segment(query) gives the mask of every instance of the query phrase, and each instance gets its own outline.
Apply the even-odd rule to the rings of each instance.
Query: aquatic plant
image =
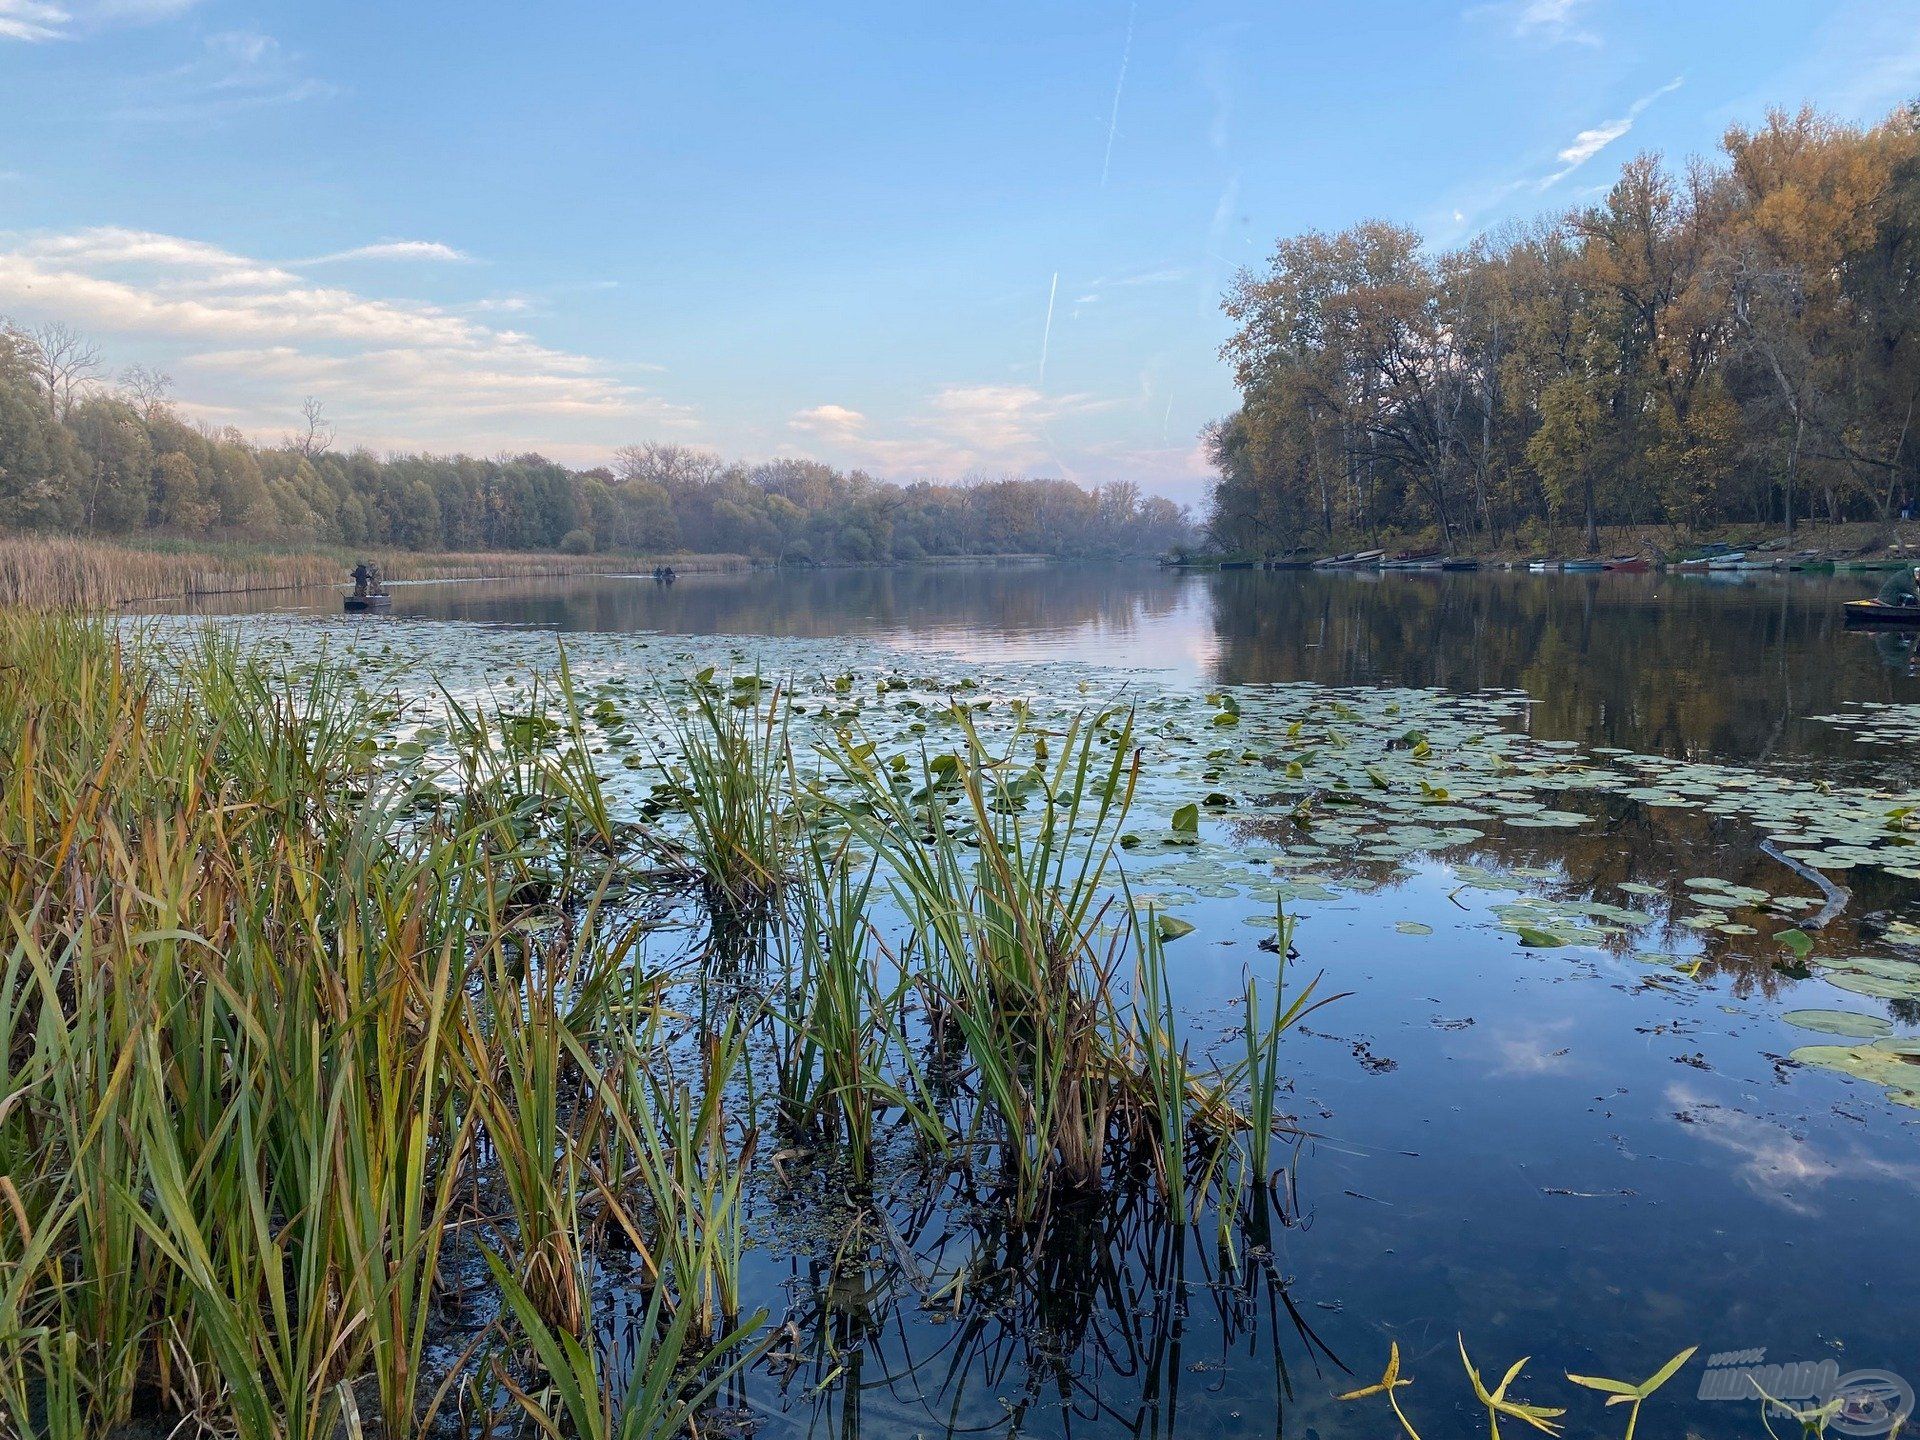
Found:
[[[1510,1366],[1497,1386],[1489,1391],[1465,1349],[1463,1336],[1457,1336],[1461,1357],[1475,1395],[1488,1414],[1491,1440],[1499,1440],[1498,1418],[1503,1415],[1516,1419],[1544,1433],[1555,1436],[1561,1427],[1553,1423],[1554,1418],[1565,1414],[1565,1409],[1530,1405],[1507,1398],[1507,1389],[1519,1375],[1530,1357],[1523,1357]]]
[[[99,1435],[149,1412],[248,1440],[314,1440],[361,1428],[360,1395],[376,1395],[382,1435],[419,1434],[431,1381],[426,1340],[456,1302],[444,1256],[477,1233],[461,1216],[484,1193],[507,1198],[494,1237],[513,1254],[524,1316],[498,1322],[502,1345],[532,1344],[525,1331],[587,1333],[583,1213],[612,1202],[589,1158],[614,1123],[612,1090],[587,1080],[619,1007],[646,1003],[642,982],[626,977],[630,932],[603,912],[623,840],[565,742],[540,763],[500,724],[451,720],[445,764],[388,763],[376,743],[388,702],[324,659],[281,671],[215,641],[178,647],[157,666],[98,624],[0,614],[0,1170],[0,1417],[21,1437]],[[521,717],[545,736],[579,736],[565,677]],[[629,1404],[667,1424],[681,1396],[654,1387]],[[715,1338],[702,1329],[681,1355],[697,1362]],[[721,1283],[721,1303],[738,1310],[736,1280]]]
[[[1356,1401],[1377,1394],[1385,1394],[1401,1427],[1411,1440],[1420,1440],[1418,1433],[1400,1407],[1394,1392],[1399,1388],[1413,1384],[1412,1377],[1402,1377],[1400,1373],[1400,1354],[1396,1340],[1390,1343],[1389,1360],[1380,1380],[1374,1384],[1343,1393],[1335,1398],[1342,1401]]]
[[[633,1353],[622,1384],[610,1384],[604,1362],[572,1330],[552,1327],[513,1269],[490,1250],[484,1255],[491,1275],[539,1365],[539,1380],[525,1384],[497,1359],[491,1373],[544,1436],[580,1440],[666,1440],[687,1432],[700,1408],[756,1356],[742,1344],[765,1323],[761,1311],[710,1347],[725,1358],[691,1374],[687,1361],[703,1352],[694,1342],[693,1316],[687,1309],[667,1314],[663,1291],[656,1291],[629,1339]]]
[[[1697,1351],[1698,1346],[1691,1346],[1674,1356],[1647,1379],[1636,1384],[1603,1377],[1590,1377],[1568,1373],[1567,1378],[1575,1384],[1608,1394],[1607,1406],[1630,1404],[1624,1440],[1633,1440],[1639,1412],[1643,1402],[1675,1375]]]
[[[738,676],[724,690],[707,670],[687,681],[683,695],[663,695],[653,706],[662,734],[655,746],[655,761],[667,776],[663,796],[687,820],[688,836],[673,854],[697,875],[717,924],[750,926],[765,917],[791,872],[800,819],[793,807],[793,759],[788,737],[789,706],[783,690],[754,676]]]

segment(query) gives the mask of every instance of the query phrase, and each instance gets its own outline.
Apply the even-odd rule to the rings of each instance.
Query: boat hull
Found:
[[[391,602],[391,596],[383,595],[358,596],[350,595],[344,598],[344,610],[348,612],[361,612],[387,609]]]
[[[1852,625],[1875,626],[1920,626],[1920,605],[1887,605],[1871,600],[1859,600],[1845,603],[1843,607],[1846,623]]]

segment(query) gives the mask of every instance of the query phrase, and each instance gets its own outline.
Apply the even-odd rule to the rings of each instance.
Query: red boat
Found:
[[[1640,572],[1652,570],[1652,561],[1644,555],[1620,555],[1612,558],[1605,562],[1605,569],[1609,571],[1630,572]]]

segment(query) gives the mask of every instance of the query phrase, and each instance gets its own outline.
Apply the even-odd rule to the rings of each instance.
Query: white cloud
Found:
[[[597,359],[548,347],[524,332],[491,325],[447,307],[315,284],[289,268],[199,240],[131,229],[104,228],[0,240],[0,312],[65,320],[116,350],[135,350],[180,374],[187,399],[196,387],[231,412],[252,416],[242,427],[275,434],[304,393],[324,396],[350,440],[375,432],[416,443],[472,447],[476,416],[489,431],[512,436],[518,446],[620,441],[647,426],[685,427],[692,412],[632,384],[621,371]]]
[[[1629,133],[1640,116],[1656,101],[1680,88],[1684,82],[1684,77],[1677,77],[1664,85],[1634,101],[1621,117],[1578,132],[1571,143],[1558,152],[1560,167],[1542,178],[1536,188],[1544,191],[1567,177],[1610,145]]]
[[[168,18],[192,8],[199,0],[63,0],[63,4],[47,0],[0,0],[0,39],[32,43],[75,38],[91,30],[118,23],[142,23]]]
[[[952,384],[939,388],[901,418],[881,425],[864,412],[832,402],[804,409],[789,418],[789,427],[818,441],[833,458],[878,469],[894,477],[931,476],[952,479],[983,470],[1070,469],[1060,459],[1050,427],[1112,408],[1117,402],[1086,394],[1051,396],[1032,386],[1012,384]]]
[[[866,427],[867,419],[861,412],[836,404],[825,404],[796,412],[789,423],[796,429],[836,439],[848,439],[856,436]]]
[[[315,257],[300,263],[314,265],[366,260],[413,260],[458,263],[470,261],[472,256],[441,242],[416,240],[396,240],[373,243]]]

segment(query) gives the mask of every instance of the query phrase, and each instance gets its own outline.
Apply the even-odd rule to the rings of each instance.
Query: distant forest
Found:
[[[1206,443],[1220,473],[1207,522],[1217,545],[1258,552],[1388,531],[1424,531],[1447,546],[1538,537],[1549,526],[1578,526],[1592,549],[1600,525],[1657,524],[1689,529],[1727,523],[1889,522],[1914,503],[1920,470],[1920,105],[1867,129],[1843,125],[1808,109],[1725,132],[1721,157],[1670,171],[1656,155],[1631,160],[1601,202],[1438,251],[1413,230],[1380,220],[1281,240],[1264,270],[1239,275],[1224,302],[1236,330],[1225,347],[1243,403],[1209,430]]]
[[[137,368],[106,384],[96,348],[63,325],[23,330],[0,324],[0,528],[114,538],[166,536],[284,545],[383,546],[415,551],[723,552],[783,563],[913,562],[933,557],[1018,553],[1067,557],[1154,554],[1190,537],[1184,509],[1122,480],[1089,489],[1060,479],[1014,477],[965,483],[891,483],[804,459],[740,464],[685,446],[650,444],[623,448],[611,466],[577,471],[533,453],[494,459],[336,450],[322,409],[310,400],[294,433],[279,445],[255,444],[236,432],[189,424],[169,404],[166,378]]]

